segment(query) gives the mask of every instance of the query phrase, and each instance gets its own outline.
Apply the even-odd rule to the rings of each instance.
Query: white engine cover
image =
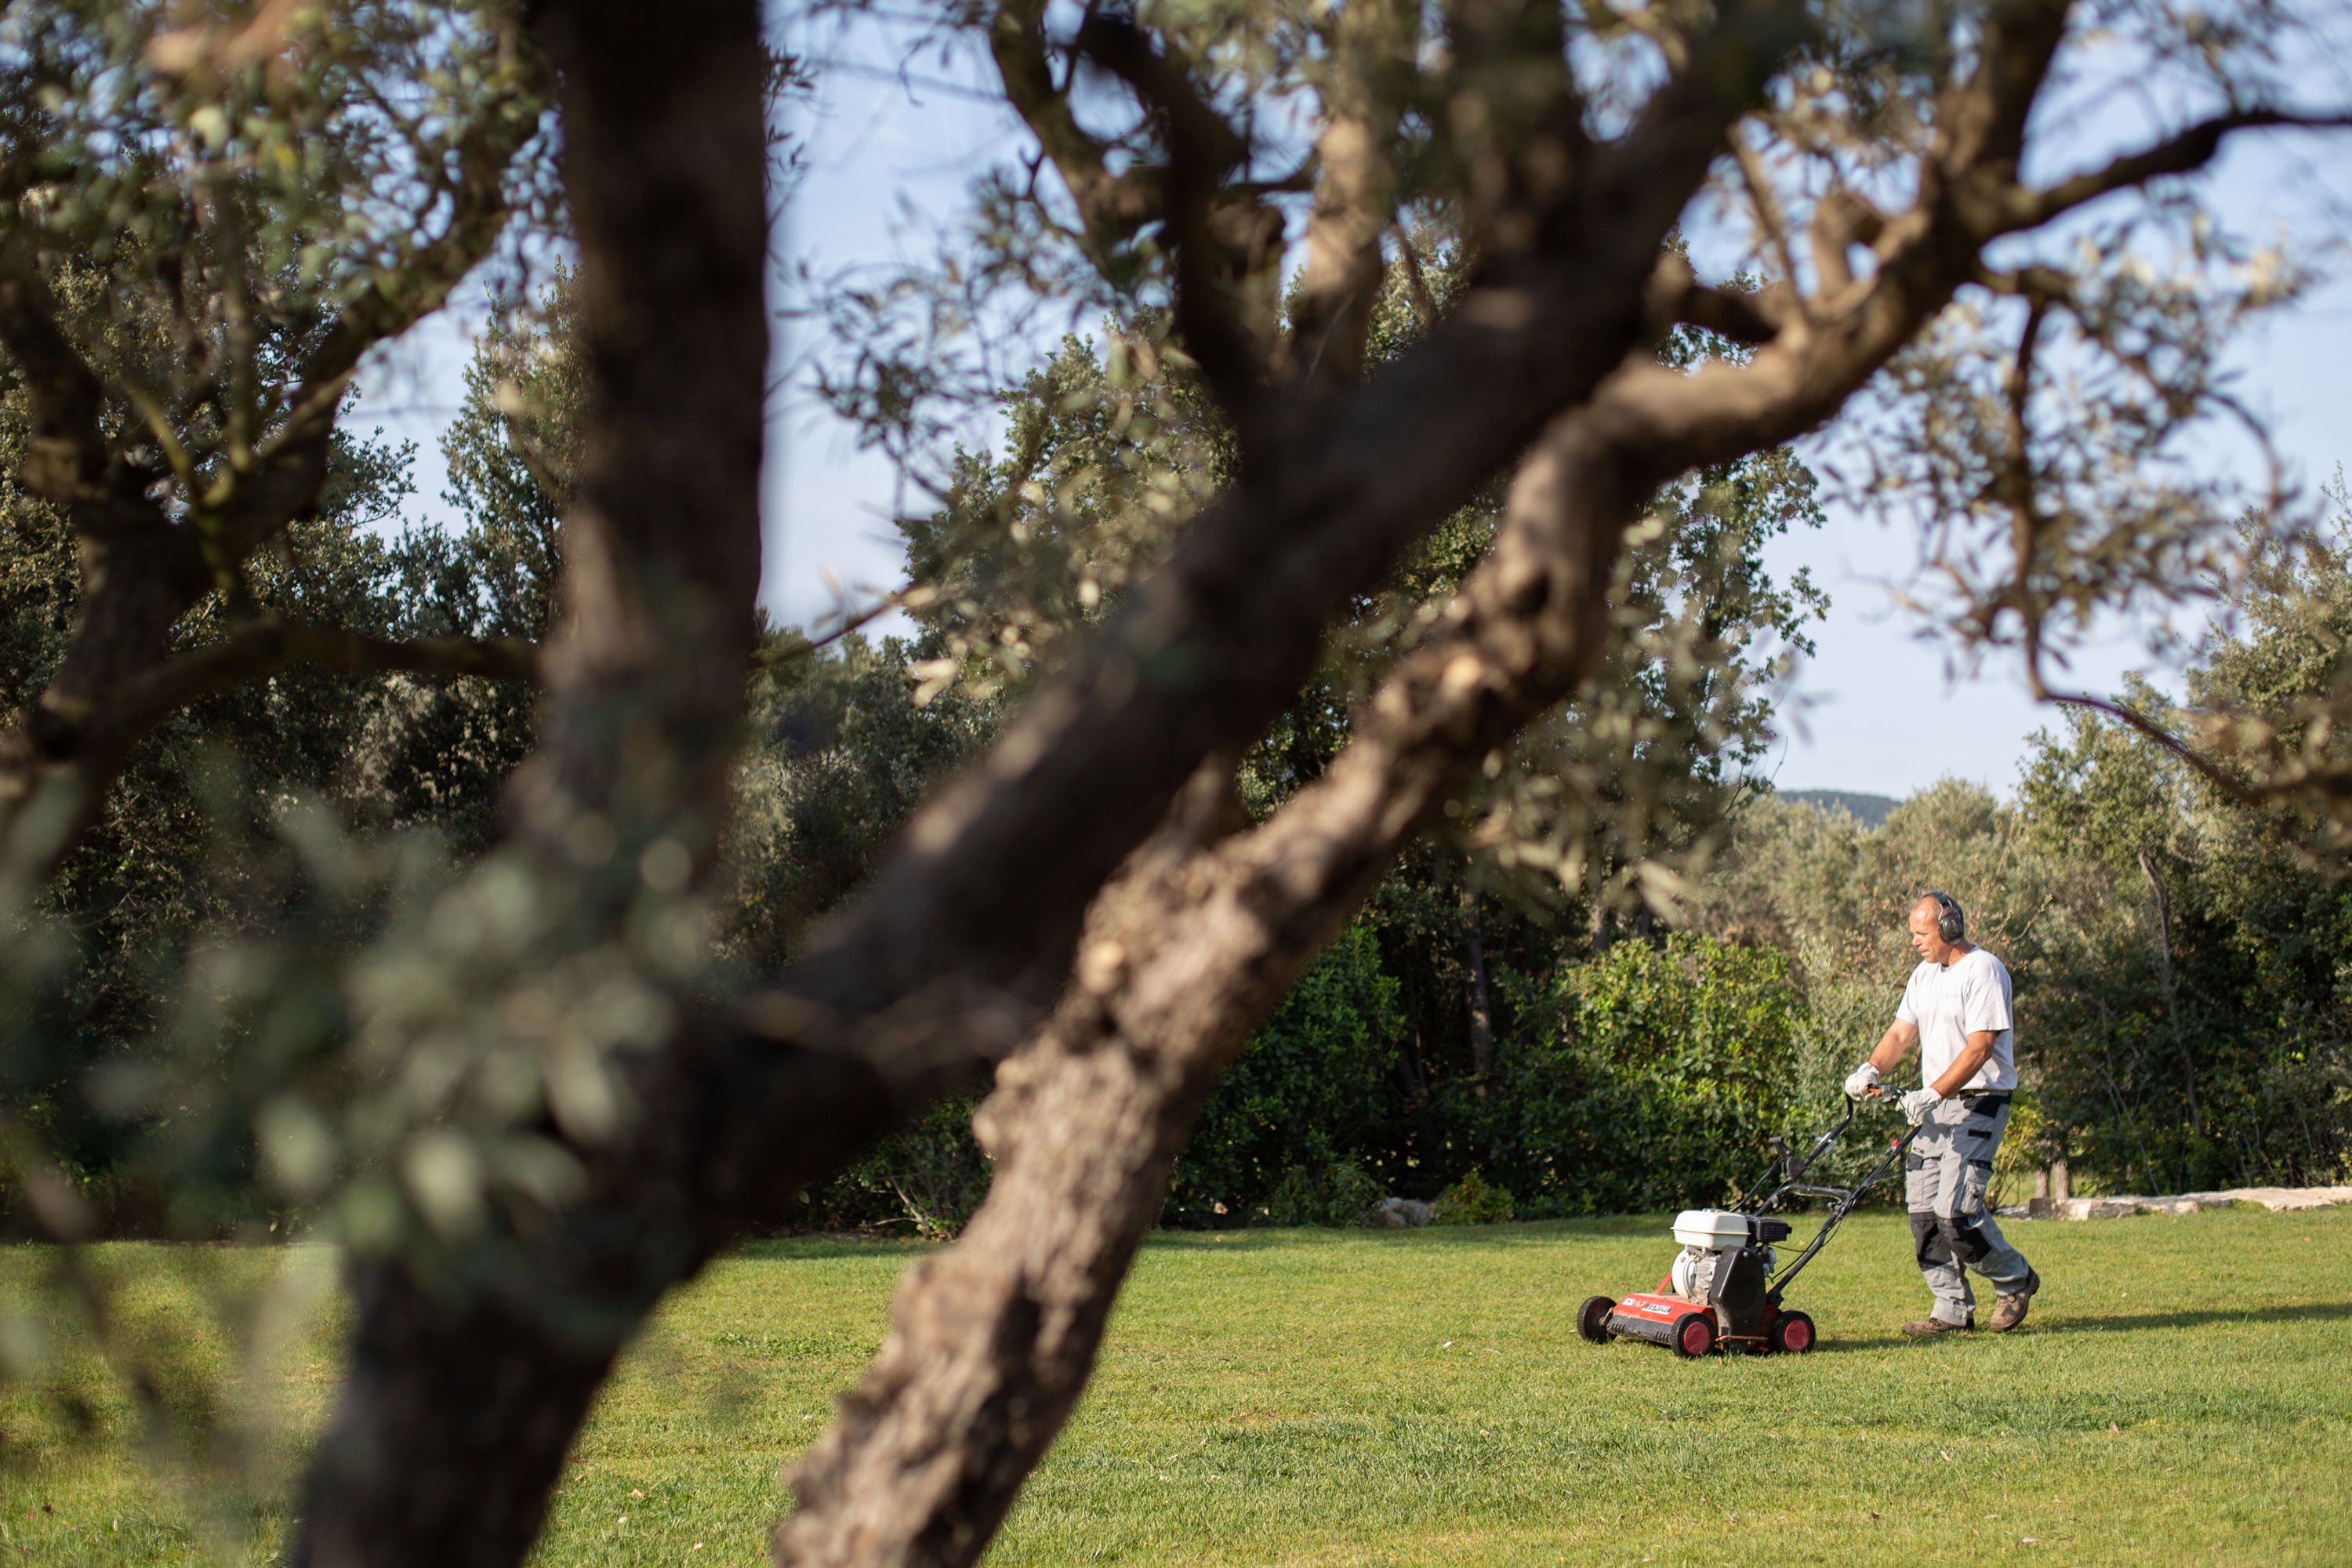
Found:
[[[1708,1250],[1736,1249],[1748,1244],[1749,1232],[1748,1216],[1737,1212],[1708,1209],[1682,1211],[1672,1225],[1674,1237],[1685,1247]]]

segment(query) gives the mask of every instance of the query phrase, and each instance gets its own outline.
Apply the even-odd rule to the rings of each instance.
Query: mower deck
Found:
[[[1675,1296],[1651,1293],[1630,1293],[1616,1303],[1605,1324],[1612,1336],[1640,1339],[1671,1346],[1675,1341],[1675,1325],[1681,1318],[1705,1313],[1705,1307]]]
[[[1637,1339],[1667,1346],[1685,1357],[1703,1356],[1717,1349],[1741,1348],[1751,1353],[1806,1353],[1815,1342],[1811,1319],[1801,1312],[1782,1314],[1776,1303],[1764,1302],[1753,1333],[1727,1332],[1715,1308],[1667,1293],[1636,1292],[1613,1302],[1602,1322],[1603,1337]],[[1609,1298],[1594,1298],[1594,1303],[1609,1303]]]

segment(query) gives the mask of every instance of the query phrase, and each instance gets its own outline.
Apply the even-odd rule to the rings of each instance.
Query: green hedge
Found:
[[[1360,1173],[1361,1141],[1381,1115],[1380,1090],[1394,1062],[1401,1031],[1396,983],[1381,971],[1378,942],[1370,926],[1360,921],[1342,933],[1308,970],[1211,1097],[1173,1175],[1167,1211],[1168,1223],[1216,1228],[1249,1223],[1345,1224],[1381,1194]]]
[[[1629,940],[1560,973],[1548,984],[1507,979],[1522,1027],[1500,1060],[1489,1093],[1478,1099],[1482,1170],[1517,1196],[1520,1215],[1645,1212],[1723,1201],[1762,1169],[1764,1140],[1788,1123],[1803,1003],[1780,952],[1676,933],[1659,945]]]
[[[1724,1201],[1761,1169],[1765,1138],[1789,1125],[1802,1000],[1780,953],[1680,933],[1657,945],[1628,940],[1542,984],[1500,975],[1519,1026],[1499,1047],[1485,1094],[1458,1088],[1428,1106],[1460,1158],[1459,1169],[1428,1171],[1429,1194],[1451,1182],[1441,1205],[1454,1221],[1650,1211]],[[1385,1191],[1374,1177],[1402,1045],[1395,982],[1382,972],[1373,931],[1360,922],[1344,933],[1308,971],[1213,1095],[1172,1178],[1165,1223],[1191,1226],[1353,1224]],[[969,1135],[970,1100],[940,1107],[821,1192],[814,1207],[834,1223],[908,1223],[927,1235],[952,1234],[985,1194],[986,1168]]]

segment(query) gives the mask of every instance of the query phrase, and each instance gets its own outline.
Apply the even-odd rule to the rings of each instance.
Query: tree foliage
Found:
[[[1391,1066],[1401,1021],[1395,1008],[1396,983],[1382,973],[1375,933],[1360,924],[1331,943],[1269,1019],[1213,1094],[1176,1168],[1169,1201],[1171,1219],[1213,1226],[1258,1218],[1353,1221],[1378,1189],[1336,1167],[1358,1165],[1378,1110],[1379,1090]]]
[[[1643,1213],[1726,1200],[1752,1178],[1765,1138],[1789,1125],[1802,1000],[1780,953],[1677,932],[1660,942],[1624,942],[1554,976],[1522,981],[1523,1043],[1507,1058],[1488,1129],[1483,1170],[1538,1213]]]

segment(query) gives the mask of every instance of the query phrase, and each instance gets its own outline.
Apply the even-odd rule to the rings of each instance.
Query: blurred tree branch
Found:
[[[203,135],[152,172],[182,209],[191,237],[167,251],[115,230],[115,214],[76,215],[72,200],[19,203],[0,239],[0,342],[26,378],[35,425],[22,479],[29,491],[61,507],[78,539],[83,570],[79,616],[62,661],[20,721],[0,731],[0,889],[37,887],[80,836],[132,747],[186,695],[215,689],[161,670],[174,626],[211,595],[249,611],[243,563],[319,501],[337,415],[363,354],[436,309],[501,239],[519,199],[510,164],[540,131],[537,69],[490,18],[488,49],[499,58],[438,120],[385,122],[422,221],[348,276],[310,279],[337,245],[303,227],[315,216],[290,211],[266,218],[278,247],[310,243],[309,261],[278,257],[265,322],[255,314],[264,289],[247,251],[262,243],[247,204],[268,202],[267,180],[235,178]],[[161,13],[134,7],[110,31],[65,16],[0,84],[0,94],[24,100],[106,68],[150,74],[164,111],[200,121],[249,90],[293,121],[342,107],[303,95],[298,81],[323,61],[277,11],[234,36],[200,27],[156,33]],[[126,125],[101,123],[79,144],[56,117],[16,112],[10,119],[50,159],[102,185],[112,149],[143,145]],[[396,27],[322,59],[350,87],[373,68],[407,69],[419,42]],[[105,253],[126,321],[80,319],[69,331],[58,280],[89,293],[95,255]],[[346,173],[364,193],[366,160],[388,155],[364,133],[320,132],[312,153],[357,159]],[[171,314],[170,348],[158,375],[138,364],[158,308]],[[8,151],[11,168],[30,167],[37,148],[19,139]],[[250,652],[225,649],[211,668],[226,672]],[[278,62],[247,77],[255,49]]]

